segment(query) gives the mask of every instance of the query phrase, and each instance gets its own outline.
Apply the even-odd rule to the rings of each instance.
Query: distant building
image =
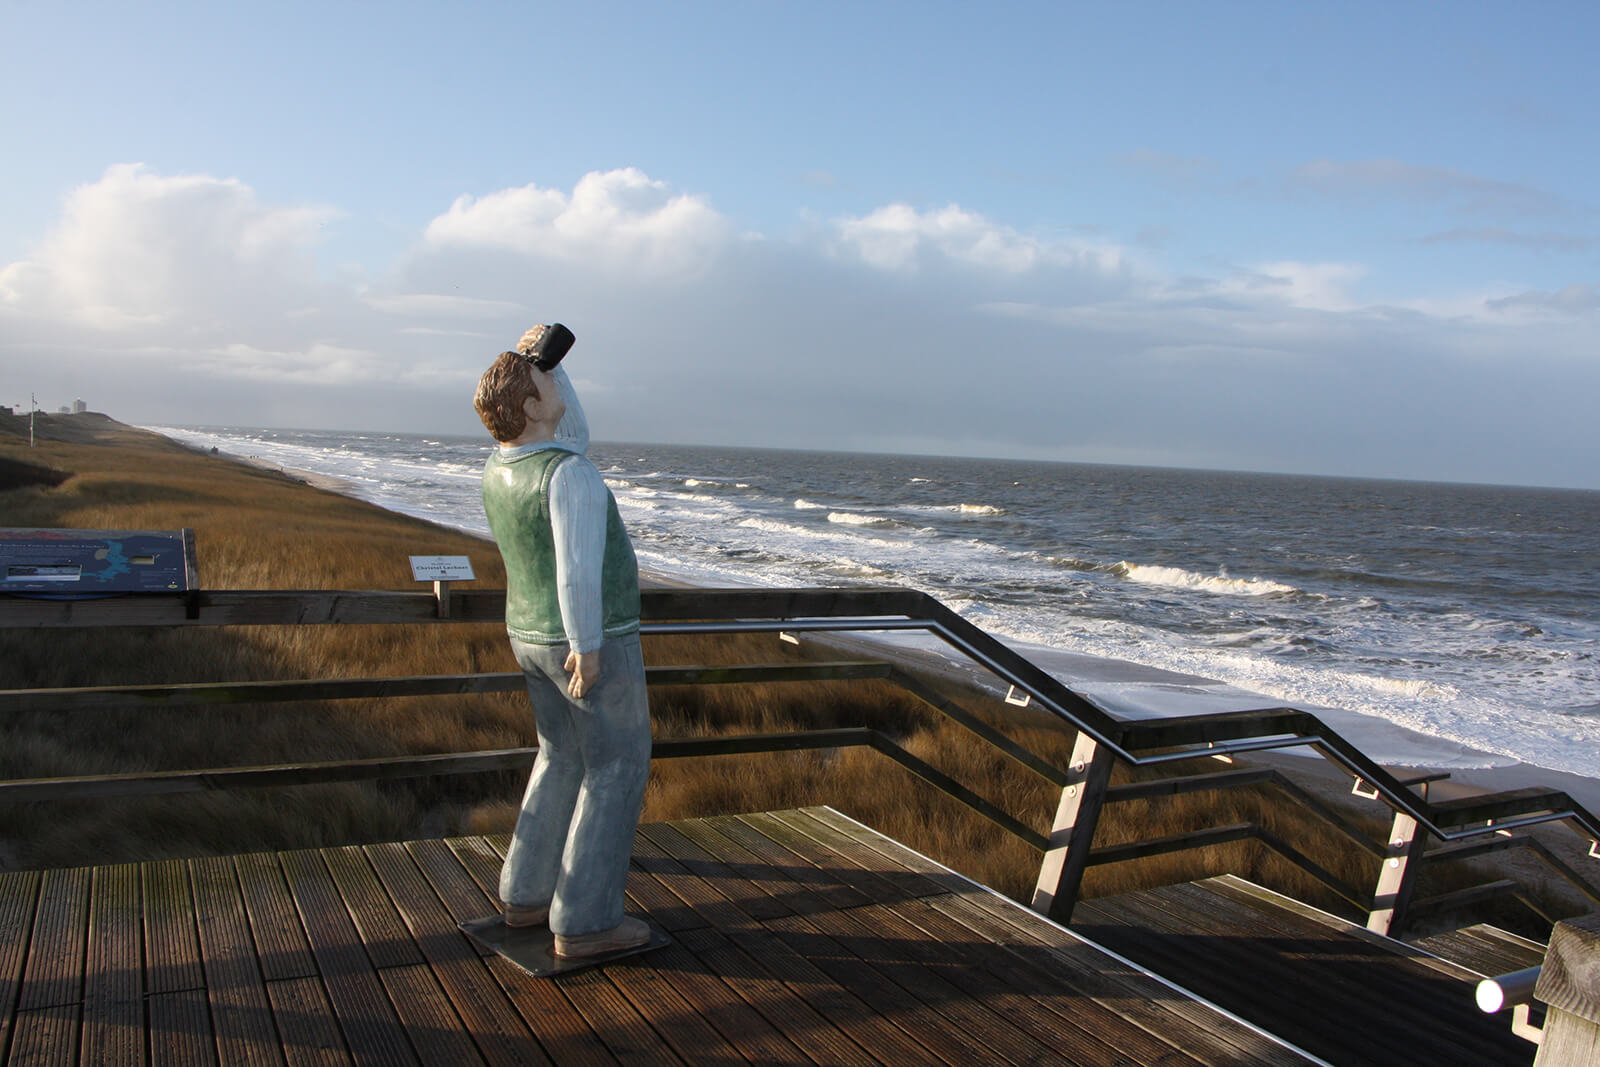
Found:
[[[58,409],[58,414],[72,414],[72,409],[67,405],[61,405]]]
[[[81,414],[87,412],[87,406],[84,400],[80,398],[73,401],[72,408],[72,414]]]

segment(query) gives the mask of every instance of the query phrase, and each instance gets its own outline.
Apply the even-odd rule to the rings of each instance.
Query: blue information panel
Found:
[[[70,530],[48,529],[0,528],[0,594],[95,596],[120,593],[181,593],[197,587],[193,530],[163,531]]]

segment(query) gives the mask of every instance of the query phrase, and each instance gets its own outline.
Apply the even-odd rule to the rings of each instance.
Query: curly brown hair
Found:
[[[526,416],[523,410],[524,401],[530,397],[537,401],[542,399],[527,358],[514,350],[501,353],[480,378],[474,398],[474,406],[486,428],[496,441],[512,441],[526,428]]]

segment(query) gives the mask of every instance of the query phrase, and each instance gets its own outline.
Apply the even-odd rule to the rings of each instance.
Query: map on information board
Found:
[[[196,585],[192,531],[137,531],[0,528],[0,594],[75,596],[139,592],[183,592]]]

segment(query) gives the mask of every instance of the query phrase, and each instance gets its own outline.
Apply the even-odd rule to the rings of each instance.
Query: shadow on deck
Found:
[[[455,923],[492,912],[503,839],[475,837],[0,875],[0,1058],[9,1063],[596,1063],[951,1063],[1300,1063],[1298,1052],[827,808],[644,825],[640,828],[629,883],[630,905],[673,933],[668,948],[552,979],[537,979],[472,945]]]
[[[630,906],[672,933],[668,948],[552,979],[536,979],[463,937],[455,923],[490,913],[505,839],[474,837],[0,875],[0,1059],[7,1063],[397,1063],[978,1064],[982,1063],[1177,1064],[1530,1062],[1533,1048],[1472,1008],[1474,973],[1231,877],[1083,902],[1071,933],[826,807],[641,825],[629,880]],[[1209,998],[1208,1003],[1097,946],[1104,945]]]

